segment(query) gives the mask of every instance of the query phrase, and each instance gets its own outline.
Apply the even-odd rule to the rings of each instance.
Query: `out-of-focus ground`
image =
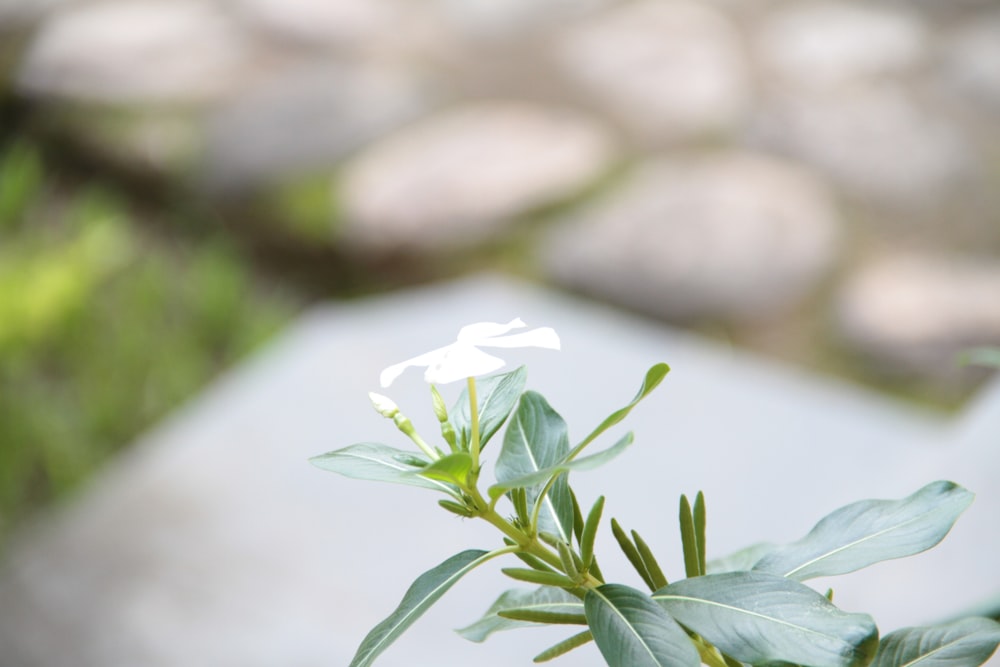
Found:
[[[613,304],[734,345],[943,409],[958,407],[985,377],[985,370],[959,367],[955,358],[969,347],[1000,343],[1000,10],[992,0],[801,2],[770,0],[93,0],[0,0],[0,535],[41,504],[85,479],[95,467],[281,328],[305,304],[328,298],[351,298],[490,268]]]

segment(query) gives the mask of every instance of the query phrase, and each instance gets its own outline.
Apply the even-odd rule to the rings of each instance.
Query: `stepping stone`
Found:
[[[606,514],[643,533],[675,579],[681,564],[674,520],[677,496],[704,488],[708,502],[710,557],[723,555],[757,540],[785,542],[799,538],[826,512],[863,497],[901,497],[946,473],[978,492],[978,498],[934,555],[924,554],[835,580],[837,600],[846,609],[872,612],[883,630],[947,617],[997,595],[1000,579],[996,566],[1000,419],[1000,384],[994,384],[955,422],[841,383],[753,357],[668,328],[502,278],[487,276],[318,309],[307,314],[262,356],[225,377],[114,462],[71,503],[50,513],[11,545],[0,575],[0,653],[10,665],[60,667],[346,665],[363,635],[392,610],[413,578],[466,547],[492,548],[500,542],[492,528],[441,512],[426,490],[346,479],[311,467],[306,457],[368,439],[405,448],[405,438],[372,410],[367,397],[383,367],[449,342],[463,323],[521,317],[531,326],[555,326],[564,351],[520,350],[507,356],[509,363],[529,363],[529,387],[542,392],[568,420],[572,437],[580,438],[604,416],[630,400],[646,367],[666,359],[675,370],[627,420],[638,442],[603,471],[574,474],[574,486],[587,506],[600,491],[609,497]],[[477,617],[510,582],[490,563],[464,579],[377,661],[379,666],[475,664],[490,667],[520,664],[569,633],[542,629],[493,638],[484,646],[467,643],[450,630]],[[429,438],[436,426],[421,373],[410,371],[386,392]],[[606,575],[637,584],[603,530],[597,546]],[[572,664],[593,667],[605,664],[591,645],[575,652]],[[450,405],[459,387],[445,384],[441,389]],[[624,431],[619,427],[604,440],[609,445]]]
[[[874,259],[863,265],[843,284],[837,299],[837,314],[840,328],[845,337],[869,356],[891,367],[934,373],[938,377],[955,370],[956,358],[965,348],[1000,343],[1000,262],[963,257],[908,254],[896,252]]]
[[[520,102],[480,102],[451,109],[385,137],[346,165],[340,191],[347,223],[342,240],[361,249],[388,252],[403,249],[434,253],[477,245],[501,235],[517,216],[572,196],[590,184],[608,168],[615,153],[613,141],[605,127],[581,112]]]
[[[210,4],[191,0],[120,0],[110,2],[75,6],[52,16],[44,23],[28,49],[20,73],[19,86],[29,94],[90,102],[134,104],[150,103],[195,104],[217,99],[230,89],[245,75],[250,45],[246,36],[224,12]]]
[[[761,154],[726,152],[711,155],[659,160],[642,165],[623,186],[598,205],[569,216],[546,237],[541,250],[542,263],[547,273],[560,283],[671,320],[750,320],[787,310],[808,297],[837,257],[841,224],[829,192],[806,168]]]
[[[643,0],[620,5],[568,28],[553,41],[553,56],[568,78],[576,82],[595,104],[603,107],[639,139],[646,141],[671,141],[729,131],[739,126],[750,105],[750,83],[737,29],[726,15],[702,2]]]

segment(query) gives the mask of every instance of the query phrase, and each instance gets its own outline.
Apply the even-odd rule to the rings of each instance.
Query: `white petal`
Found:
[[[446,346],[393,365],[388,367],[381,372],[380,377],[380,383],[383,388],[390,386],[394,380],[400,376],[406,369],[415,366],[431,366],[441,358],[446,355],[451,346]]]
[[[484,352],[471,345],[456,343],[448,348],[447,353],[428,367],[424,377],[428,383],[437,384],[444,384],[471,377],[483,375],[494,371],[504,366],[506,362],[499,358]]]
[[[517,318],[506,324],[487,322],[477,323],[464,326],[458,333],[457,341],[473,344],[477,344],[482,340],[497,336],[503,335],[515,328],[521,328],[526,326],[520,318]]]
[[[537,347],[558,350],[560,349],[560,340],[556,332],[551,327],[543,327],[521,333],[479,340],[476,344],[487,347],[513,348],[528,347]]]

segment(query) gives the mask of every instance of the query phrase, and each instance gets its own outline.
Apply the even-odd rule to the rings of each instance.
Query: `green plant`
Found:
[[[576,445],[571,447],[567,425],[541,394],[526,390],[525,367],[477,381],[475,377],[498,370],[504,362],[479,348],[532,346],[559,349],[558,336],[549,328],[508,335],[524,324],[516,319],[508,324],[481,323],[462,328],[456,342],[385,369],[380,380],[384,388],[408,367],[424,367],[442,437],[438,446],[423,438],[391,399],[372,393],[373,406],[413,442],[419,451],[405,451],[377,443],[361,443],[312,458],[316,466],[350,477],[418,486],[444,495],[437,504],[458,516],[485,520],[501,532],[503,545],[491,550],[462,551],[418,577],[395,610],[363,639],[350,667],[366,667],[466,573],[500,556],[515,556],[524,565],[501,570],[510,578],[534,587],[503,593],[480,619],[458,631],[469,640],[482,641],[492,633],[529,624],[577,625],[580,630],[534,659],[542,663],[593,640],[610,667],[805,665],[813,667],[945,667],[972,667],[986,661],[1000,642],[1000,623],[977,617],[930,627],[902,629],[881,638],[870,615],[844,612],[832,604],[832,593],[823,595],[802,583],[812,578],[848,573],[883,560],[916,554],[940,542],[973,495],[953,482],[937,481],[900,500],[865,500],[843,507],[821,520],[805,538],[784,547],[758,545],[719,562],[706,560],[706,502],[700,492],[692,503],[682,494],[679,514],[685,569],[684,578],[670,582],[643,537],[611,519],[610,530],[649,592],[604,579],[594,542],[602,521],[604,498],[599,496],[585,514],[568,481],[569,473],[597,468],[632,445],[631,432],[598,453],[582,455],[606,430],[622,421],[667,376],[667,364],[650,367],[635,397],[600,423]],[[494,483],[482,490],[480,453],[507,424],[496,458]],[[450,410],[435,385],[465,379],[467,383],[457,402]]]
[[[21,142],[0,153],[0,539],[34,509],[55,500],[84,482],[107,458],[276,331],[294,313],[294,303],[284,295],[263,289],[239,256],[221,238],[190,239],[157,235],[142,226],[108,190],[61,179],[56,170],[46,168],[36,150]]]

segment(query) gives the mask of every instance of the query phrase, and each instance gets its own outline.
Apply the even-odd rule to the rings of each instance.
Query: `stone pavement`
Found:
[[[363,256],[397,253],[436,261],[519,242],[519,262],[533,276],[671,321],[749,326],[785,316],[783,332],[810,317],[796,344],[764,343],[780,355],[815,340],[866,373],[873,369],[938,378],[955,374],[954,353],[966,346],[1000,341],[1000,12],[994,0],[853,1],[849,0],[165,0],[0,0],[0,38],[14,35],[11,87],[52,121],[87,139],[93,147],[190,185],[210,202],[291,193],[318,181],[330,191],[317,212],[324,238]]]
[[[836,578],[836,596],[841,607],[872,612],[883,631],[950,616],[1000,595],[997,517],[1000,512],[1000,384],[992,383],[957,420],[923,412],[853,386],[818,377],[596,305],[497,276],[483,276],[374,299],[332,305],[309,312],[262,356],[225,377],[113,463],[78,497],[20,535],[0,572],[0,659],[5,667],[248,667],[345,665],[365,632],[392,609],[415,576],[463,548],[497,545],[491,529],[441,512],[423,490],[344,479],[309,466],[306,457],[368,439],[403,446],[402,437],[371,409],[366,396],[384,366],[448,342],[463,323],[521,317],[531,326],[554,326],[563,338],[563,351],[524,350],[510,356],[511,363],[529,363],[529,387],[544,393],[578,436],[631,398],[646,368],[662,360],[674,367],[664,384],[633,413],[628,423],[638,442],[603,472],[579,473],[573,480],[586,505],[599,491],[608,495],[607,515],[643,532],[673,574],[682,567],[674,519],[678,494],[706,491],[710,556],[719,556],[758,540],[785,542],[801,536],[823,513],[862,497],[900,497],[937,478],[953,478],[979,495],[944,543],[928,553]],[[508,582],[489,564],[462,581],[377,663],[381,665],[520,665],[563,633],[526,629],[473,646],[449,630],[482,612]],[[436,428],[420,373],[408,373],[387,391],[427,434]],[[604,531],[597,547],[606,573],[633,581]],[[580,666],[602,665],[598,651],[588,646],[562,661]]]

